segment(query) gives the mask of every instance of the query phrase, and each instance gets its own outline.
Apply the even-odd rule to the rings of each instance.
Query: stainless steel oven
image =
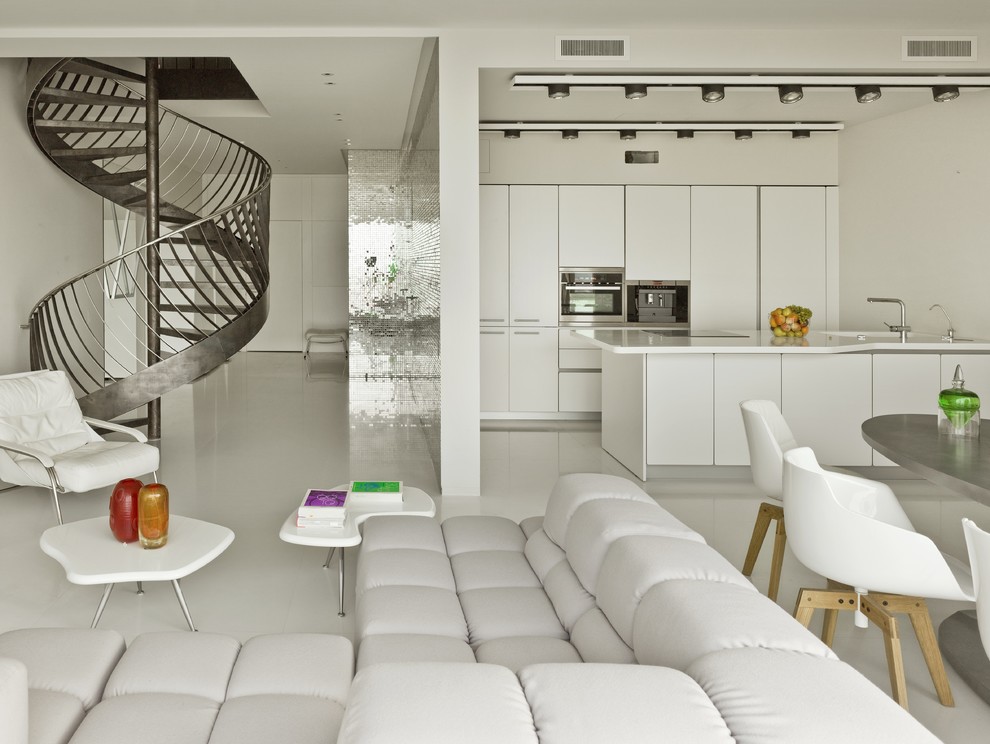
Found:
[[[560,268],[560,314],[559,319],[562,324],[622,323],[624,319],[623,282],[623,271],[619,268],[568,268]]]

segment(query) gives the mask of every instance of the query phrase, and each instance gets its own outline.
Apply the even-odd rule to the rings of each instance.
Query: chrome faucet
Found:
[[[954,328],[946,310],[941,304],[936,303],[930,306],[929,310],[939,308],[945,316],[948,326],[946,333],[942,337],[943,340],[951,341],[954,340]]]
[[[900,307],[900,325],[891,325],[884,322],[890,331],[900,334],[900,339],[902,343],[907,342],[907,335],[912,329],[906,323],[906,308],[905,303],[901,300],[896,298],[868,297],[866,301],[871,303],[880,302],[898,303]]]

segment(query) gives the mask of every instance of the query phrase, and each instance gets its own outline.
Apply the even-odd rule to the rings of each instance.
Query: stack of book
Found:
[[[297,516],[297,527],[325,527],[338,528],[344,526],[346,519],[346,503],[349,492],[340,490],[309,489],[298,509]]]

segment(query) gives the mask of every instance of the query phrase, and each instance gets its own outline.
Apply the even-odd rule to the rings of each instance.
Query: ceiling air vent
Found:
[[[622,60],[629,59],[628,47],[630,38],[626,36],[570,36],[566,37],[556,36],[557,48],[556,59],[561,60],[595,59]]]
[[[977,57],[977,36],[958,36],[930,37],[912,36],[902,38],[902,60],[907,61],[975,61]]]

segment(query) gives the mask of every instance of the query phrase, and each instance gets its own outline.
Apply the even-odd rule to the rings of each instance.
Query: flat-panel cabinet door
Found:
[[[811,309],[815,315],[811,323],[812,330],[827,330],[826,279],[826,194],[825,187],[760,187],[760,315],[764,325],[770,311],[779,306],[797,304]]]
[[[715,402],[714,420],[715,432],[715,465],[750,465],[749,450],[739,404],[745,400],[771,400],[780,408],[781,378],[781,354],[715,354],[715,382],[714,386]]]
[[[602,374],[600,370],[576,371],[560,371],[558,380],[559,392],[559,412],[600,412],[602,408]]]
[[[558,412],[558,333],[556,328],[509,328],[509,407],[512,412]]]
[[[691,275],[689,320],[692,327],[704,329],[753,329],[758,327],[758,303],[759,281],[757,188],[752,186],[693,186],[691,190]]]
[[[509,207],[508,185],[481,185],[480,190],[480,325],[507,325],[509,321]]]
[[[538,185],[509,186],[509,325],[530,326],[556,326],[559,318],[558,235],[557,229],[558,187]]]
[[[625,275],[626,280],[691,280],[691,186],[626,186],[625,216],[626,220],[625,250],[626,254]]]
[[[559,189],[559,253],[560,267],[623,267],[624,243],[624,194],[622,186],[562,185]]]
[[[482,328],[480,339],[480,409],[484,412],[505,412],[509,410],[509,328]]]
[[[811,447],[822,464],[839,466],[872,465],[872,450],[862,437],[861,424],[872,415],[872,355],[846,354],[795,354],[782,354],[781,371],[781,411],[799,445]]]
[[[712,354],[651,354],[647,356],[646,445],[646,465],[713,465],[714,362]]]
[[[935,413],[937,409],[937,395],[939,390],[940,360],[937,354],[873,354],[873,415]],[[872,463],[877,466],[889,466],[897,464],[874,450]]]

